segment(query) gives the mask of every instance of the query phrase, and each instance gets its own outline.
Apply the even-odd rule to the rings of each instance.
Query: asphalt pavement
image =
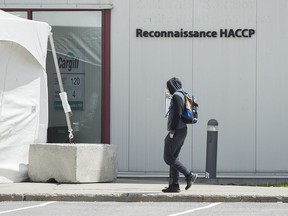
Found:
[[[23,182],[21,183],[6,183],[0,184],[0,201],[104,201],[127,202],[279,202],[288,203],[288,188],[282,187],[268,187],[250,186],[230,185],[208,184],[196,182],[189,190],[185,191],[185,182],[181,182],[181,193],[163,193],[161,190],[167,186],[167,182],[163,180],[139,178],[135,179],[127,178],[118,178],[116,182],[108,183],[90,183],[70,184],[48,183]]]

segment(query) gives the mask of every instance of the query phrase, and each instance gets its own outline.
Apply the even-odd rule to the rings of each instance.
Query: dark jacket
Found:
[[[178,129],[187,127],[187,125],[181,120],[181,116],[184,109],[184,100],[185,102],[184,96],[181,92],[177,92],[178,89],[179,91],[182,87],[181,81],[178,79],[174,77],[167,81],[167,87],[171,95],[172,94],[173,95],[171,101],[172,106],[169,112],[167,124],[167,127],[168,131],[173,132]]]

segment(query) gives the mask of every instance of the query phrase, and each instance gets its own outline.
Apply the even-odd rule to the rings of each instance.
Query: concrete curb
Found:
[[[161,190],[167,186],[167,182],[165,181],[142,179],[131,179],[118,179],[117,182],[111,183],[72,184],[44,183],[26,182],[20,183],[0,184],[0,201],[64,201],[103,202],[109,201],[114,202],[279,202],[288,203],[288,187],[274,187],[252,186],[239,186],[211,184],[194,184],[188,191],[184,190],[185,183],[180,184],[180,188],[183,190],[179,193],[162,193]]]
[[[67,201],[90,202],[279,202],[288,203],[288,196],[275,196],[241,195],[238,196],[234,195],[202,195],[180,194],[155,194],[133,193],[126,193],[104,194],[53,194],[48,193],[44,194],[0,194],[0,202],[7,201]]]

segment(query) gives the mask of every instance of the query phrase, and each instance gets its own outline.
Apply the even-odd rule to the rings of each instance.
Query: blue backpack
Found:
[[[198,119],[198,104],[196,101],[196,97],[191,94],[186,92],[183,90],[177,90],[177,92],[181,92],[184,96],[184,109],[181,116],[182,121],[187,124],[193,124],[197,123]],[[173,105],[171,99],[171,103],[168,111],[166,115],[166,117],[167,117]]]

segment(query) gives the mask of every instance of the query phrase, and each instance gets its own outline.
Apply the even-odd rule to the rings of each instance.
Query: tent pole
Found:
[[[69,138],[70,143],[72,143],[72,140],[74,136],[72,132],[73,130],[71,126],[70,115],[71,117],[72,113],[70,106],[68,102],[67,95],[64,89],[61,76],[59,67],[57,59],[55,47],[53,38],[52,33],[52,31],[49,35],[50,45],[51,43],[51,48],[55,66],[57,76],[60,89],[60,100],[61,98],[63,108],[65,113],[67,125],[68,126]]]

